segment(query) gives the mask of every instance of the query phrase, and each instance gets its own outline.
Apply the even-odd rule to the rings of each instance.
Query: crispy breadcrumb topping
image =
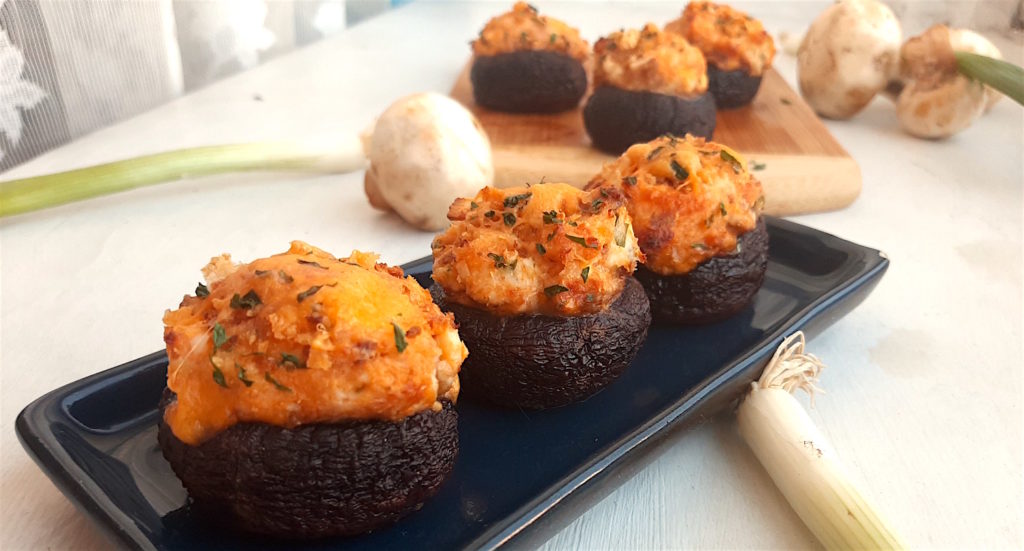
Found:
[[[705,1],[696,1],[688,4],[680,18],[667,24],[664,30],[682,35],[688,41],[701,50],[708,62],[722,70],[730,71],[741,69],[754,76],[762,75],[764,71],[771,66],[775,51],[773,39],[765,30],[761,22],[740,11],[728,6]]]
[[[453,318],[441,312],[425,289],[397,268],[378,263],[375,254],[358,252],[341,259],[297,240],[287,252],[244,264],[232,264],[229,254],[214,258],[205,271],[208,284],[200,284],[194,296],[186,296],[178,309],[166,312],[164,336],[169,360],[167,385],[178,397],[165,411],[165,419],[180,440],[195,445],[239,422],[259,422],[291,428],[302,424],[357,419],[399,420],[426,409],[440,409],[442,399],[455,401],[459,393],[458,371],[468,352],[458,336]]]
[[[678,34],[663,32],[650,22],[642,29],[620,30],[598,40],[594,48],[595,57],[594,86],[611,86],[632,91],[646,91],[685,97],[699,96],[707,91],[707,79],[705,59],[700,50],[690,44]]]
[[[566,184],[543,183],[532,186],[501,189],[485,187],[472,199],[457,199],[448,215],[453,224],[433,241],[434,279],[453,301],[504,315],[541,313],[550,315],[573,316],[591,314],[604,310],[621,294],[626,279],[635,270],[636,262],[642,258],[621,193],[613,189],[586,192]]]
[[[605,165],[602,170],[587,186],[588,190],[614,190],[624,196],[648,269],[664,275],[687,273],[706,259],[735,252],[738,236],[753,229],[765,202],[760,182],[748,171],[746,162],[739,153],[723,145],[688,135],[684,138],[666,136],[630,147],[620,158]]]
[[[479,36],[471,43],[474,54],[478,56],[488,56],[521,51],[550,51],[564,54],[583,62],[589,56],[589,44],[581,38],[579,31],[556,19],[540,15],[536,8],[524,2],[517,2],[511,11],[491,19],[480,32]]]

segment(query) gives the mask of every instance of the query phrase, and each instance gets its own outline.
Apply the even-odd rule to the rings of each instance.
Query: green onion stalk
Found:
[[[1011,63],[1001,60],[968,52],[956,51],[954,54],[959,72],[970,78],[977,80],[1014,100],[1019,104],[1024,105],[1024,69]]]
[[[243,171],[295,171],[317,173],[345,173],[365,168],[366,161],[359,140],[354,136],[347,140],[328,142],[264,142],[194,147],[142,156],[58,173],[0,182],[0,218],[123,191],[192,177]]]

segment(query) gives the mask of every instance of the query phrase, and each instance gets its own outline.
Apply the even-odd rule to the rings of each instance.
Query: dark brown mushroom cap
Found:
[[[206,520],[220,527],[290,539],[306,539],[357,534],[390,524],[416,509],[436,492],[453,467],[458,449],[457,414],[450,402],[444,401],[441,411],[424,410],[399,422],[381,421],[355,421],[309,424],[290,429],[259,423],[239,423],[195,447],[178,440],[160,415],[158,434],[159,447]],[[166,390],[161,410],[175,398]]]
[[[710,139],[714,131],[716,123],[715,101],[709,92],[693,98],[642,91],[631,91],[609,86],[603,86],[596,89],[588,101],[583,112],[584,125],[595,147],[613,154],[620,154],[634,144],[649,141],[666,134],[681,136],[689,134]]]
[[[730,109],[749,104],[757,94],[762,80],[762,75],[754,76],[742,69],[726,71],[720,69],[709,61],[708,67],[709,91],[714,97],[716,105],[719,109]]]
[[[453,313],[459,326],[460,335],[471,352],[459,372],[463,396],[473,400],[532,409],[556,407],[582,400],[594,394],[617,378],[631,362],[645,340],[651,319],[650,308],[642,286],[630,276],[621,295],[609,308],[597,314],[569,317],[538,315],[501,316],[446,300],[443,289],[435,283],[430,290],[441,309]]]
[[[470,74],[475,102],[480,106],[499,111],[518,113],[553,113],[576,108],[587,89],[587,76],[583,66],[578,60],[558,52],[544,51],[517,51],[490,56],[479,56],[474,59]]]
[[[635,276],[645,288],[650,302],[652,314],[656,322],[679,324],[705,324],[728,318],[744,309],[752,300],[761,286],[767,266],[769,239],[764,219],[760,216],[754,229],[741,235],[738,240],[738,252],[708,259],[686,274],[664,276],[639,265]]]

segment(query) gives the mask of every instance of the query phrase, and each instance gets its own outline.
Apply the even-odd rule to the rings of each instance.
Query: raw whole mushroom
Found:
[[[902,129],[915,136],[926,138],[943,138],[948,137],[966,128],[984,112],[988,102],[985,84],[959,74],[948,27],[936,24],[920,35],[907,41],[900,50],[900,75],[904,85],[896,100],[897,115]]]
[[[364,179],[365,191],[372,206],[382,210],[393,210],[409,223],[422,230],[440,230],[448,226],[447,212],[451,203],[458,197],[472,196],[481,188],[492,184],[494,176],[490,142],[476,118],[457,101],[437,93],[422,93],[405,97],[392,104],[377,120],[371,136],[364,138],[366,153],[370,163]]]
[[[900,25],[895,15],[887,6],[875,0],[843,0],[826,8],[812,23],[798,49],[798,80],[801,93],[815,111],[826,118],[847,119],[859,112],[887,85],[892,75],[896,72],[902,33]]]

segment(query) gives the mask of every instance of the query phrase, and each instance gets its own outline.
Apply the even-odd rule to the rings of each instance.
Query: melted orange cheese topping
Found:
[[[738,236],[753,229],[764,202],[761,184],[747,170],[745,161],[740,154],[723,145],[687,135],[684,139],[666,135],[650,142],[633,145],[618,159],[605,165],[600,173],[588,184],[587,189],[616,189],[623,194],[649,269],[663,275],[684,274],[709,258],[734,252]]]
[[[302,424],[357,419],[399,420],[428,408],[439,409],[441,399],[456,401],[459,389],[457,373],[467,354],[451,316],[442,314],[427,292],[399,269],[376,263],[376,255],[357,252],[341,260],[297,240],[287,252],[242,265],[234,265],[227,254],[214,259],[204,271],[209,283],[208,296],[186,296],[179,309],[166,312],[164,338],[169,359],[167,387],[178,397],[165,411],[165,419],[179,440],[195,445],[238,422],[259,422],[291,428]]]
[[[474,54],[480,56],[488,56],[519,51],[549,51],[561,53],[583,62],[589,55],[589,44],[581,38],[579,31],[556,19],[539,15],[535,8],[524,2],[517,2],[511,11],[491,19],[481,31],[478,38],[471,43]]]
[[[650,23],[640,30],[633,29],[615,32],[599,40],[594,47],[595,56],[594,81],[595,86],[611,86],[630,91],[646,91],[688,97],[705,94],[708,85],[705,60],[700,51],[677,34],[663,32]]]
[[[568,316],[583,315],[602,311],[618,297],[642,256],[620,193],[615,190],[597,190],[588,193],[566,184],[547,183],[506,189],[483,188],[474,199],[457,199],[448,213],[453,225],[433,241],[434,279],[453,301],[505,315],[537,313]]]
[[[679,34],[702,51],[708,63],[727,71],[742,69],[752,75],[760,75],[771,65],[775,52],[774,42],[769,34],[765,31],[761,22],[729,6],[705,1],[698,1],[689,3],[680,18],[667,24],[664,30]]]

